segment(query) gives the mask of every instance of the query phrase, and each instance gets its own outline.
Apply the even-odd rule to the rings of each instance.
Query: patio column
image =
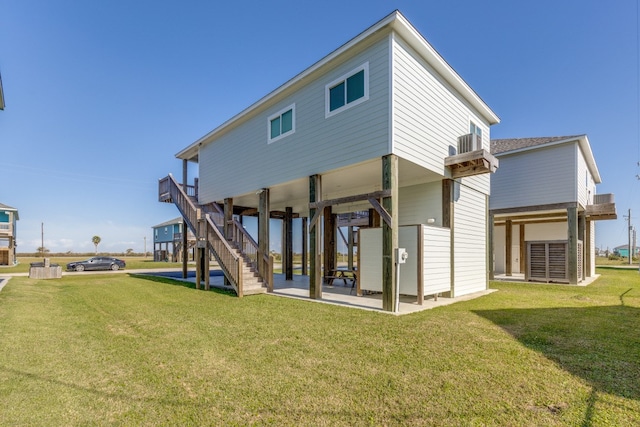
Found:
[[[513,230],[512,221],[513,220],[507,219],[505,223],[505,274],[507,276],[512,276],[512,247],[513,243],[512,238],[512,228]]]
[[[489,212],[487,222],[488,225],[487,230],[487,264],[488,280],[495,280],[494,261],[494,225],[495,221],[493,213]]]
[[[293,211],[291,207],[285,207],[284,232],[283,268],[286,280],[293,280]]]
[[[399,285],[396,281],[396,277],[395,250],[398,246],[398,156],[391,154],[382,157],[382,190],[391,190],[391,195],[387,197],[382,198],[382,207],[388,212],[391,217],[391,225],[384,221],[382,225],[382,290],[383,310],[388,311],[395,311],[396,301],[396,289]]]
[[[582,281],[585,277],[585,267],[584,269],[585,261],[584,256],[585,252],[586,240],[586,218],[584,212],[578,214],[578,240],[582,242],[582,254],[578,253],[578,264],[583,263],[580,265],[578,265],[578,272],[580,273],[578,279]]]
[[[592,277],[592,247],[591,243],[592,229],[592,225],[593,225],[592,221],[587,220],[586,222],[585,235],[585,239],[583,243],[584,250],[585,256],[585,268],[584,277]]]
[[[233,236],[233,198],[225,198],[223,207],[224,211],[224,222],[223,226],[224,234],[225,239],[228,241],[232,240]],[[224,286],[231,286],[231,282],[230,282],[225,275],[224,282]]]
[[[450,247],[449,254],[450,288],[449,294],[451,298],[455,297],[455,266],[454,259],[455,261],[454,244],[455,243],[454,236],[454,223],[453,219],[454,211],[454,181],[450,179],[442,179],[442,227],[450,229]]]
[[[308,273],[307,254],[308,242],[307,217],[303,217],[301,223],[302,221],[302,275],[307,275]]]
[[[322,299],[322,279],[320,259],[321,241],[319,237],[320,223],[319,220],[314,224],[310,224],[309,236],[310,264],[309,291],[309,296],[313,299]],[[309,179],[309,203],[320,202],[322,197],[321,175],[312,175]],[[310,208],[308,217],[313,218],[317,210],[316,208]]]
[[[526,270],[526,255],[525,232],[525,224],[520,224],[519,230],[520,260],[520,274],[524,274]]]
[[[264,256],[269,257],[269,251],[270,247],[269,242],[269,231],[270,209],[270,204],[269,189],[265,188],[260,190],[259,196],[258,217],[258,264],[259,272],[262,277],[266,277],[268,274],[268,269],[267,265],[264,261]]]
[[[354,254],[354,247],[353,230],[353,226],[348,226],[348,243],[347,241],[348,249],[348,268],[349,270],[353,270],[354,264],[353,266]]]
[[[336,269],[336,234],[337,230],[336,225],[336,215],[332,214],[332,206],[325,207],[323,212],[324,226],[323,234],[324,244],[324,275],[330,275],[332,271]]]
[[[570,284],[578,284],[578,218],[577,207],[569,207],[567,210],[567,224],[568,228],[567,232],[568,240],[568,249],[567,266],[568,272],[567,277]]]
[[[188,228],[186,220],[183,217],[182,226],[182,244],[184,249],[182,256],[182,278],[185,279],[187,278],[187,274],[188,256],[187,252],[188,236]],[[186,159],[183,159],[183,166],[182,170],[183,178],[183,189],[186,193],[186,185],[188,178],[188,163]]]

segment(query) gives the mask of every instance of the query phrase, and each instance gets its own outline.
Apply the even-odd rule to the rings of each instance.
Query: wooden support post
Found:
[[[227,241],[231,241],[233,237],[233,223],[232,225],[233,217],[233,198],[225,198],[223,207],[224,211],[224,221],[223,228],[224,236]],[[231,283],[225,275],[224,280],[224,286],[231,286]]]
[[[211,255],[209,251],[208,240],[209,242],[209,227],[207,222],[205,222],[205,246],[203,249],[203,263],[204,287],[205,291],[210,289],[210,257]],[[225,284],[227,282],[225,279]]]
[[[385,222],[382,225],[382,290],[383,310],[388,311],[394,311],[396,304],[396,287],[400,285],[396,281],[396,271],[395,256],[394,252],[398,245],[398,156],[391,154],[382,157],[382,186],[383,190],[391,190],[391,196],[382,198],[382,205],[387,212],[391,215],[391,226]]]
[[[493,213],[489,212],[487,218],[488,227],[487,228],[487,262],[488,280],[495,280],[494,261],[494,227],[495,219]],[[487,204],[488,207],[488,201]]]
[[[284,267],[286,280],[293,280],[293,211],[291,207],[286,207],[285,210],[284,229],[285,233],[285,238],[283,242],[284,244],[284,260],[286,260]]]
[[[593,273],[592,272],[592,247],[591,243],[592,235],[592,222],[587,220],[586,222],[585,235],[585,239],[583,243],[583,246],[585,250],[585,268],[584,277],[591,277]]]
[[[308,245],[308,240],[307,219],[305,216],[302,220],[302,261],[301,259],[302,265],[302,275],[308,275],[308,261],[307,257],[308,253],[307,251]]]
[[[586,218],[584,212],[578,214],[578,240],[581,240],[583,242],[582,247],[582,254],[578,254],[578,264],[582,259],[582,265],[578,265],[578,271],[582,273],[577,279],[582,280],[585,278],[585,267],[584,269],[585,263],[584,259],[586,240],[585,242],[586,230]]]
[[[442,227],[451,228],[452,223],[453,207],[453,181],[449,179],[442,179]]]
[[[268,257],[270,255],[269,236],[270,204],[269,189],[266,188],[261,190],[259,196],[258,219],[258,260],[259,272],[264,278],[268,273],[267,265],[264,261],[264,256]]]
[[[183,190],[186,194],[187,193],[188,175],[188,161],[185,159],[183,159],[182,164],[182,184]]]
[[[375,228],[380,227],[380,224],[381,220],[380,216],[376,210],[372,208],[373,209],[369,209],[369,227],[371,228]]]
[[[203,260],[206,242],[207,241],[203,239],[206,237],[205,230],[206,223],[205,223],[201,209],[197,209],[196,215],[197,221],[197,228],[196,232],[197,242],[197,250],[196,273],[196,289],[200,289],[201,284],[204,274],[203,267],[204,269]]]
[[[317,224],[310,224],[309,236],[310,262],[309,293],[310,298],[315,299],[322,299],[322,278],[320,262],[320,249],[321,245],[319,221]],[[312,203],[320,201],[322,197],[321,175],[311,175],[309,181],[309,201]],[[309,208],[309,217],[313,218],[316,213],[316,208]]]
[[[182,224],[182,278],[185,279],[187,278],[188,250],[188,228],[186,220],[183,219]]]
[[[568,279],[570,284],[578,284],[578,218],[577,207],[567,207],[568,245],[568,255],[567,259]]]
[[[512,236],[512,231],[513,227],[512,224],[512,220],[508,219],[506,220],[505,229],[505,276],[512,276],[512,243],[513,245]]]
[[[519,227],[519,256],[520,260],[519,265],[519,273],[524,274],[526,270],[526,254],[525,231],[525,224],[520,224]]]
[[[354,264],[353,266],[354,254],[354,247],[353,230],[353,226],[348,226],[348,237],[347,241],[348,251],[348,268],[349,270],[353,270]]]
[[[444,179],[442,182],[442,226],[450,229],[450,249],[449,253],[450,285],[449,295],[451,298],[455,297],[455,258],[454,245],[455,241],[454,236],[454,223],[453,219],[454,211],[454,181],[450,179]]]
[[[324,274],[327,275],[332,271],[336,269],[336,217],[332,212],[332,207],[330,206],[325,207],[323,212],[324,226],[323,230],[324,256]]]

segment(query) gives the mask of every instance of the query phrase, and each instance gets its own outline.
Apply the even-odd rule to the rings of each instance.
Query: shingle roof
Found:
[[[163,227],[176,224],[182,223],[182,217],[177,217],[177,218],[170,220],[154,226],[151,228],[156,228]]]
[[[17,211],[17,209],[4,204],[0,203],[0,209],[9,210]]]
[[[491,153],[495,155],[496,154],[537,146],[559,141],[577,139],[584,135],[574,135],[572,136],[539,137],[527,138],[501,139],[495,139],[491,140],[490,147]]]

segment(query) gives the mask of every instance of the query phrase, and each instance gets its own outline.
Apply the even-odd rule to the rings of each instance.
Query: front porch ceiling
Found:
[[[381,158],[347,167],[334,170],[322,174],[322,200],[335,199],[378,191],[382,189],[382,169]],[[275,211],[284,211],[286,207],[290,207],[301,216],[308,216],[309,195],[309,177],[304,177],[295,180],[269,187],[270,193],[270,210]],[[441,180],[444,177],[406,160],[399,159],[399,186],[402,187]],[[367,210],[372,206],[366,201],[359,201],[333,206],[333,213],[344,213]],[[257,208],[259,199],[259,188],[253,192],[233,197],[234,205]]]

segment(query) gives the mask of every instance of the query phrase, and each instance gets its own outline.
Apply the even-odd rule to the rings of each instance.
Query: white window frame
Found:
[[[333,116],[362,103],[369,99],[369,62],[365,62],[365,63],[347,73],[332,81],[325,86],[325,119]],[[350,77],[356,74],[364,69],[364,96],[350,103],[347,103],[341,107],[330,112],[330,89],[347,80]]]
[[[269,116],[267,120],[267,140],[269,144],[284,138],[295,133],[296,127],[296,104],[294,103],[290,105]],[[271,121],[285,113],[290,110],[292,111],[292,129],[273,138],[271,136]]]

